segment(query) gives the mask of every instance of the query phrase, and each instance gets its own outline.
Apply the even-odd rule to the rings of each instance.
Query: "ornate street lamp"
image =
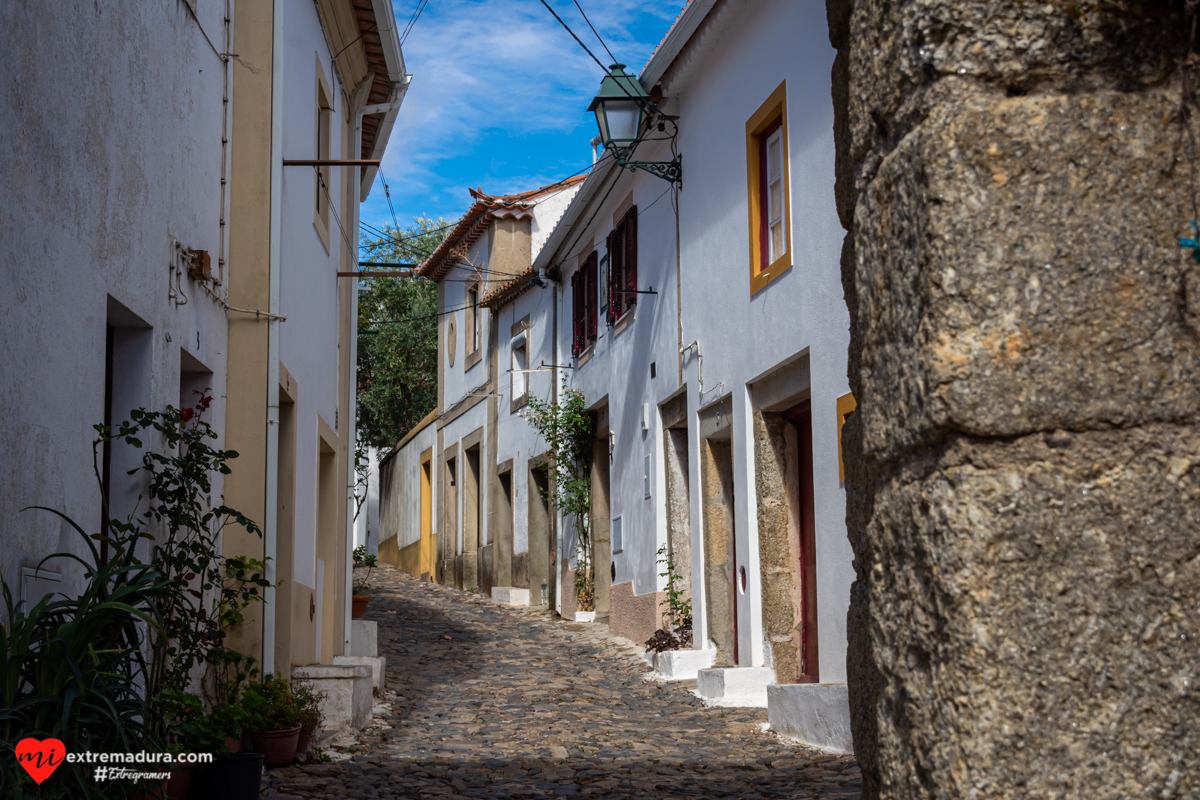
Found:
[[[595,113],[603,146],[612,152],[619,165],[630,170],[641,169],[673,183],[681,183],[681,156],[669,162],[646,162],[629,160],[641,138],[644,115],[648,112],[673,123],[674,118],[658,113],[649,96],[636,77],[625,72],[625,64],[613,64],[602,82],[599,92],[587,109]],[[660,131],[666,128],[661,120],[658,124]]]

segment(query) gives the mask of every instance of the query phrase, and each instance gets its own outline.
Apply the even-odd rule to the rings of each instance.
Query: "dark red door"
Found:
[[[799,574],[801,586],[801,650],[797,665],[797,683],[819,683],[817,612],[817,583],[814,504],[811,401],[804,401],[786,412],[784,416],[794,427],[796,432],[799,490],[797,509],[799,520]]]

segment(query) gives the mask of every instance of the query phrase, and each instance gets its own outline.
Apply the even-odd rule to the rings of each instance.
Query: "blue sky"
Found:
[[[589,141],[596,133],[594,116],[585,111],[604,74],[538,0],[430,0],[403,46],[407,69],[414,76],[382,163],[399,223],[405,227],[419,214],[455,220],[469,206],[468,185],[495,194],[523,191],[550,183],[591,164]],[[638,73],[684,4],[684,0],[578,0],[612,51],[633,72]],[[547,0],[603,63],[609,61],[571,0]],[[379,177],[360,213],[364,222],[377,226],[393,222]],[[392,0],[402,32],[419,0]]]

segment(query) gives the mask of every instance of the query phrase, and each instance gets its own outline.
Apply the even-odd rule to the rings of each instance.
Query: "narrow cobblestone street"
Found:
[[[608,636],[606,626],[568,623],[543,611],[502,607],[483,597],[420,582],[389,568],[381,571],[367,616],[379,622],[380,654],[386,656],[388,687],[398,693],[383,730],[373,729],[350,761],[270,770],[264,797],[436,797],[537,798],[584,796],[615,798],[652,796],[686,798],[858,798],[861,788],[856,761],[792,744],[764,731],[766,709],[708,709],[689,691],[691,684],[661,684],[647,681],[648,668],[630,643]]]

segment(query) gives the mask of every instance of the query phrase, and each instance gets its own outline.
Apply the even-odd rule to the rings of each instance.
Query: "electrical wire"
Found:
[[[576,6],[579,10],[585,21],[614,64],[619,62],[618,60],[612,53],[603,39],[590,21],[580,4],[578,0],[574,0]]]
[[[387,201],[396,229],[399,230],[400,228],[390,196],[390,191],[384,174],[380,165],[379,170],[379,174],[385,190],[385,194]]]
[[[372,233],[387,242],[373,243],[377,247],[386,244],[402,244],[407,241],[417,239],[426,234],[439,232],[453,228],[460,224],[477,219],[491,213],[495,209],[490,209],[470,217],[464,217],[440,227],[426,230],[412,236],[394,236],[386,233],[378,228],[360,220],[360,227],[368,229],[367,233]],[[562,179],[543,188],[543,190],[549,190],[563,185],[568,181],[584,173],[595,169],[601,166],[606,158],[613,159],[612,154],[606,151],[596,162],[568,175]],[[536,206],[538,201],[534,201],[529,205]]]
[[[396,320],[388,320],[374,321],[369,324],[376,325],[399,324],[408,322],[439,317],[454,313],[461,311],[468,310],[471,306],[466,305],[456,308],[448,309],[431,314],[415,316]],[[533,280],[536,276],[530,276],[529,280]]]
[[[603,71],[607,73],[607,69],[591,51],[553,9],[545,0],[539,0],[562,26],[575,40],[601,69]]]
[[[352,254],[356,251],[348,236],[341,222],[327,187],[321,175],[319,167],[314,167],[319,185],[324,193],[330,209],[338,228],[344,242],[347,246],[348,252]]]
[[[426,6],[428,5],[429,0],[419,0],[417,8],[407,24],[405,29],[399,38],[401,46],[407,39]]]

